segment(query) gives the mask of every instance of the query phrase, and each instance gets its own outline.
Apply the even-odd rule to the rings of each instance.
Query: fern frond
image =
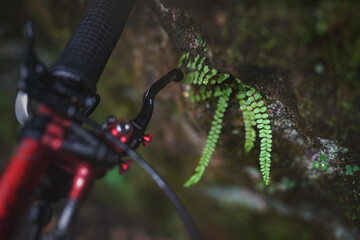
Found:
[[[244,123],[245,135],[245,141],[244,148],[246,152],[248,152],[254,147],[254,143],[256,139],[256,132],[254,128],[255,124],[256,125],[254,113],[253,114],[252,102],[245,100],[246,94],[243,90],[242,92],[239,92],[237,96],[239,100],[239,104],[242,111]]]
[[[201,179],[213,153],[221,132],[224,114],[228,106],[228,102],[232,91],[231,88],[229,88],[222,91],[220,96],[219,96],[216,109],[211,126],[206,142],[205,146],[203,150],[202,155],[200,159],[199,164],[195,169],[195,173],[185,182],[184,187],[188,187],[196,183]]]
[[[261,143],[259,160],[261,173],[266,184],[269,184],[270,174],[272,139],[272,134],[269,117],[267,113],[267,109],[260,93],[255,89],[241,82],[241,80],[226,73],[220,73],[215,69],[211,69],[205,62],[207,57],[194,56],[196,57],[190,60],[189,52],[180,57],[177,67],[186,66],[186,75],[185,82],[201,86],[199,90],[195,94],[193,90],[189,90],[189,98],[190,102],[199,101],[203,101],[208,98],[213,97],[218,99],[217,107],[203,152],[198,165],[195,170],[195,174],[183,185],[187,187],[198,182],[204,173],[205,169],[209,162],[219,138],[222,128],[222,121],[231,93],[232,89],[237,91],[237,96],[239,100],[239,104],[243,114],[245,133],[245,145],[244,143],[245,152],[249,152],[254,146],[256,138],[256,133],[255,126],[257,127],[259,136]],[[206,52],[206,43],[199,34],[197,38],[198,44],[202,47],[204,52]],[[212,91],[205,87],[207,84],[216,85],[211,87]]]
[[[270,177],[271,154],[272,145],[272,133],[266,107],[261,99],[261,95],[253,88],[246,86],[238,94],[239,103],[243,112],[244,123],[245,131],[245,151],[248,152],[253,148],[256,136],[256,132],[253,126],[257,126],[259,133],[259,137],[261,140],[259,161],[260,163],[260,170],[262,174],[264,182],[268,185]]]
[[[260,170],[261,172],[266,185],[268,185],[270,177],[271,156],[272,146],[272,132],[270,124],[270,120],[268,118],[268,114],[263,114],[262,113],[261,118],[258,118],[257,123],[257,127],[259,130],[259,136],[261,140],[260,151],[259,161],[260,163]],[[264,108],[265,107],[260,108],[263,110]],[[265,109],[266,111],[266,106]]]
[[[250,150],[254,147],[254,143],[256,139],[256,132],[254,128],[253,129],[254,123],[254,115],[252,111],[243,110],[244,125],[245,133],[245,141],[244,148],[246,152],[250,152]]]
[[[268,119],[267,108],[263,105],[263,101],[259,101],[253,110],[254,116],[256,120],[256,125],[258,129],[259,133],[259,138],[261,139],[260,150],[259,160],[260,164],[260,170],[262,174],[264,182],[268,185],[270,177],[271,156],[272,146],[272,132],[270,124],[270,120]]]

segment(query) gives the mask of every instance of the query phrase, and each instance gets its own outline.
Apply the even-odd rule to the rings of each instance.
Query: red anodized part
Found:
[[[150,133],[143,136],[143,146],[144,146],[146,147],[151,141],[154,136],[152,133]]]
[[[130,160],[124,160],[126,161],[122,161],[119,166],[119,172],[120,174],[124,174],[130,167],[132,163]]]

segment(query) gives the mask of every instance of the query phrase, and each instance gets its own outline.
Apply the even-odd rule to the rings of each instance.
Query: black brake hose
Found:
[[[138,153],[132,149],[127,145],[119,140],[110,133],[102,129],[100,125],[94,121],[85,117],[84,115],[77,114],[73,117],[77,120],[83,122],[88,125],[94,128],[102,133],[106,139],[113,143],[123,151],[136,162],[140,165],[140,166],[156,183],[169,199],[175,208],[179,215],[182,220],[191,240],[200,240],[200,237],[196,227],[184,206],[181,202],[177,196],[164,180],[161,177]]]
[[[161,177],[142,157],[133,150],[127,146],[127,145],[116,139],[115,144],[119,147],[141,166],[146,173],[152,178],[169,199],[176,209],[179,215],[182,220],[189,235],[191,240],[200,240],[198,232],[191,218],[187,212],[185,208],[177,196],[164,180]],[[106,137],[110,140],[114,138],[109,132]],[[122,148],[126,145],[127,149]],[[110,136],[111,135],[111,139]]]

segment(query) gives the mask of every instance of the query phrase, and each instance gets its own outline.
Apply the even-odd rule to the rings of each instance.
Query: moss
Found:
[[[359,206],[360,195],[359,176],[349,176],[343,175],[334,179],[334,181],[330,182],[327,189],[330,195],[334,197],[334,202],[343,212],[346,217],[356,222],[356,223],[360,223],[360,204]],[[344,189],[351,189],[351,191],[344,191]],[[337,197],[333,195],[338,195]]]
[[[354,124],[360,121],[360,111],[359,106],[355,104],[360,97],[359,78],[359,55],[360,37],[355,29],[359,28],[359,16],[356,11],[358,4],[353,1],[320,1],[316,3],[299,1],[284,2],[280,1],[271,2],[261,1],[260,5],[253,3],[236,3],[232,10],[233,14],[229,16],[221,37],[225,39],[231,39],[230,45],[224,47],[228,57],[223,57],[228,65],[252,65],[286,69],[288,77],[291,81],[290,86],[295,94],[300,113],[314,128],[315,132],[325,138],[337,139],[343,145],[359,150],[354,137],[360,133],[360,129]],[[344,102],[349,103],[352,108],[342,104]],[[236,29],[237,34],[232,34]]]

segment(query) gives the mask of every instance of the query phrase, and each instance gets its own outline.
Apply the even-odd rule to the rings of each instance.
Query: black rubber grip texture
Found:
[[[52,68],[50,72],[63,72],[69,75],[74,75],[79,78],[84,82],[85,86],[91,93],[95,93],[97,82],[122,32],[135,1],[136,0],[92,0],[89,4],[84,13],[60,57]]]

